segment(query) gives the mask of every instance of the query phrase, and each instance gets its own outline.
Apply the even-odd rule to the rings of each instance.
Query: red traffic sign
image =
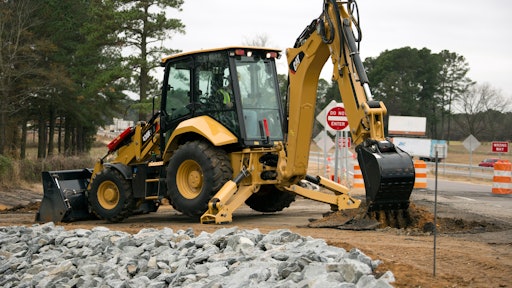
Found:
[[[341,148],[351,148],[351,137],[339,137],[338,142],[338,147]]]
[[[348,125],[348,119],[346,118],[345,109],[342,107],[337,106],[330,109],[327,113],[326,117],[327,123],[329,127],[335,130],[341,130],[345,129]]]
[[[492,142],[492,152],[504,153],[508,153],[508,142],[507,142],[496,141]]]

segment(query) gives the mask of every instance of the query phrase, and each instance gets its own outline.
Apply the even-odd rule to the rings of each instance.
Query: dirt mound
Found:
[[[14,188],[4,187],[0,187],[0,212],[9,210],[14,209],[14,211],[21,209],[24,207],[30,207],[33,202],[40,202],[43,197],[42,188],[38,185],[34,185],[34,187],[18,187]]]
[[[363,202],[359,208],[350,210],[333,212],[325,214],[323,218],[310,220],[308,227],[313,228],[335,228],[345,230],[370,230],[390,228],[406,229],[413,232],[431,234],[434,230],[434,216],[427,207],[411,203],[407,210],[384,211],[368,212],[366,206]],[[512,227],[506,223],[500,223],[496,221],[489,221],[482,217],[475,219],[451,218],[444,218],[438,217],[436,220],[437,231],[441,233],[476,233],[501,231]]]
[[[445,233],[455,233],[453,234],[462,233],[478,233],[491,232],[502,231],[506,229],[510,229],[511,225],[494,221],[489,221],[484,219],[480,220],[467,220],[460,218],[439,218],[438,221],[438,231]]]
[[[334,228],[352,230],[373,230],[379,228],[387,228],[385,227],[419,229],[427,233],[432,228],[433,216],[427,209],[411,204],[407,210],[379,211],[368,212],[366,204],[363,202],[358,209],[354,209],[342,211],[338,211],[326,214],[322,219],[314,220],[309,223],[308,227],[315,228]]]
[[[22,213],[29,213],[33,212],[36,213],[39,209],[41,202],[39,201],[35,201],[25,205],[20,204],[13,207],[12,208],[0,209],[0,214],[13,213],[17,213],[15,212]]]

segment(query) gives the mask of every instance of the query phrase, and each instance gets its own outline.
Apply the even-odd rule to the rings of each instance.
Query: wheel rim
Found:
[[[110,181],[104,181],[99,185],[97,195],[99,204],[105,209],[109,210],[114,208],[118,205],[120,197],[120,193],[118,188],[116,184],[114,182]]]
[[[188,199],[193,199],[200,195],[203,185],[203,173],[200,165],[196,161],[192,160],[185,160],[179,167],[177,171],[176,180],[178,189],[180,194],[184,197]]]

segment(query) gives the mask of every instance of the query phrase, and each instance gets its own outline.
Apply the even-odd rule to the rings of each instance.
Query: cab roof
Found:
[[[208,49],[194,50],[195,51],[182,52],[175,54],[167,56],[161,59],[161,65],[165,64],[168,60],[184,56],[203,53],[206,53],[222,51],[228,51],[232,50],[241,49],[256,51],[275,52],[280,53],[281,49],[252,46],[225,46],[227,47],[212,48]]]

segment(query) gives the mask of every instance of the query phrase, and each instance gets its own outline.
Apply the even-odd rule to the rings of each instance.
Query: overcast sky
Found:
[[[512,1],[500,0],[479,1],[475,0],[438,0],[422,1],[400,0],[387,1],[377,0],[359,0],[360,21],[363,36],[360,53],[362,58],[378,56],[381,52],[407,46],[419,49],[428,47],[434,54],[446,49],[465,57],[470,67],[469,77],[481,84],[486,82],[502,92],[504,96],[512,97],[512,49],[512,16]],[[321,14],[323,1],[319,0],[261,0],[257,1],[239,0],[185,0],[182,12],[173,11],[171,17],[181,19],[186,26],[186,34],[173,36],[170,44],[172,48],[186,51],[243,44],[254,40],[257,35],[264,35],[268,40],[268,46],[281,49],[292,47],[296,39],[307,25]],[[286,57],[282,57],[278,64],[278,73],[286,74]],[[331,66],[323,71],[322,78],[330,81]]]

